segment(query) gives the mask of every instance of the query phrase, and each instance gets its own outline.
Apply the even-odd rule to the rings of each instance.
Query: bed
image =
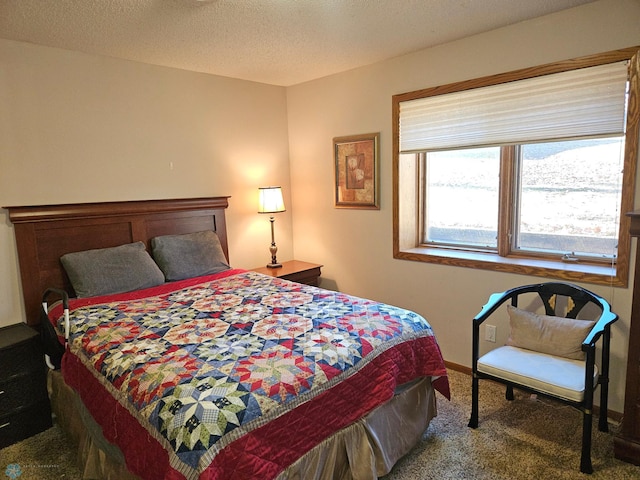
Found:
[[[442,355],[428,322],[416,313],[373,301],[230,267],[225,215],[229,197],[42,206],[8,207],[10,220],[14,224],[27,322],[39,327],[42,291],[54,287],[70,294],[68,328],[61,303],[50,308],[48,318],[62,341],[69,335],[60,370],[49,371],[50,397],[56,420],[77,444],[85,478],[134,478],[163,479],[376,478],[385,474],[417,443],[436,411],[436,390],[448,399],[449,389]],[[79,282],[75,262],[90,270],[96,258],[81,256],[95,251],[112,253],[127,248],[126,266],[134,265],[142,257],[162,272],[162,279],[149,272],[127,275],[128,291],[102,292],[103,286]],[[202,269],[203,259],[181,272],[189,254],[184,242],[200,241],[206,232],[206,245],[215,244],[215,268]],[[98,271],[104,273],[112,265],[107,261]]]

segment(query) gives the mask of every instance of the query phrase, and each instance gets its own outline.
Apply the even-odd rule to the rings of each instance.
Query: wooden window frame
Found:
[[[628,283],[631,242],[629,234],[630,219],[626,213],[633,211],[640,125],[640,47],[632,47],[599,54],[563,61],[396,95],[392,96],[393,132],[393,257],[399,259],[536,276],[549,277],[564,280],[627,287]],[[498,241],[498,252],[469,251],[420,245],[421,228],[420,191],[423,186],[420,179],[421,161],[407,161],[408,154],[400,155],[400,106],[402,102],[435,95],[439,95],[582,68],[616,62],[629,60],[629,97],[625,141],[624,164],[617,262],[609,264],[581,262],[565,263],[558,259],[511,253],[509,242]],[[513,181],[507,188],[501,188],[499,214],[499,237],[506,234],[504,230],[510,228],[511,215],[510,208],[502,208],[513,199]],[[502,156],[501,169],[513,169],[515,164]]]

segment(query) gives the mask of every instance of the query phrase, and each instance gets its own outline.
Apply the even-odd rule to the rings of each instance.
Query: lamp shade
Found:
[[[285,207],[281,187],[259,187],[259,202],[258,213],[276,213],[285,211]]]

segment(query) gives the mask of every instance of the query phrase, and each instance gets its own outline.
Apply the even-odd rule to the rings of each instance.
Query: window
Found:
[[[422,206],[423,216],[422,243],[427,245],[488,250],[497,250],[500,167],[500,147],[488,147],[483,148],[424,153],[418,160],[424,163],[423,168],[425,185]]]
[[[627,112],[627,105],[638,105],[637,49],[627,49],[605,54],[394,96],[394,257],[406,259],[616,285],[627,285],[630,243],[626,213],[633,208],[638,138],[638,112]]]

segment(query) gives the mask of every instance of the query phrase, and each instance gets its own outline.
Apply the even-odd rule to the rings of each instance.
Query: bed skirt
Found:
[[[309,451],[279,475],[278,479],[309,479],[324,480],[375,479],[388,473],[396,462],[416,444],[436,414],[435,394],[429,378],[423,378],[398,389],[394,397],[355,423],[339,431]],[[116,480],[131,480],[140,478],[127,470],[122,452],[103,437],[100,428],[82,404],[78,395],[64,382],[60,371],[49,370],[48,387],[55,420],[78,448],[78,463],[85,479]]]

